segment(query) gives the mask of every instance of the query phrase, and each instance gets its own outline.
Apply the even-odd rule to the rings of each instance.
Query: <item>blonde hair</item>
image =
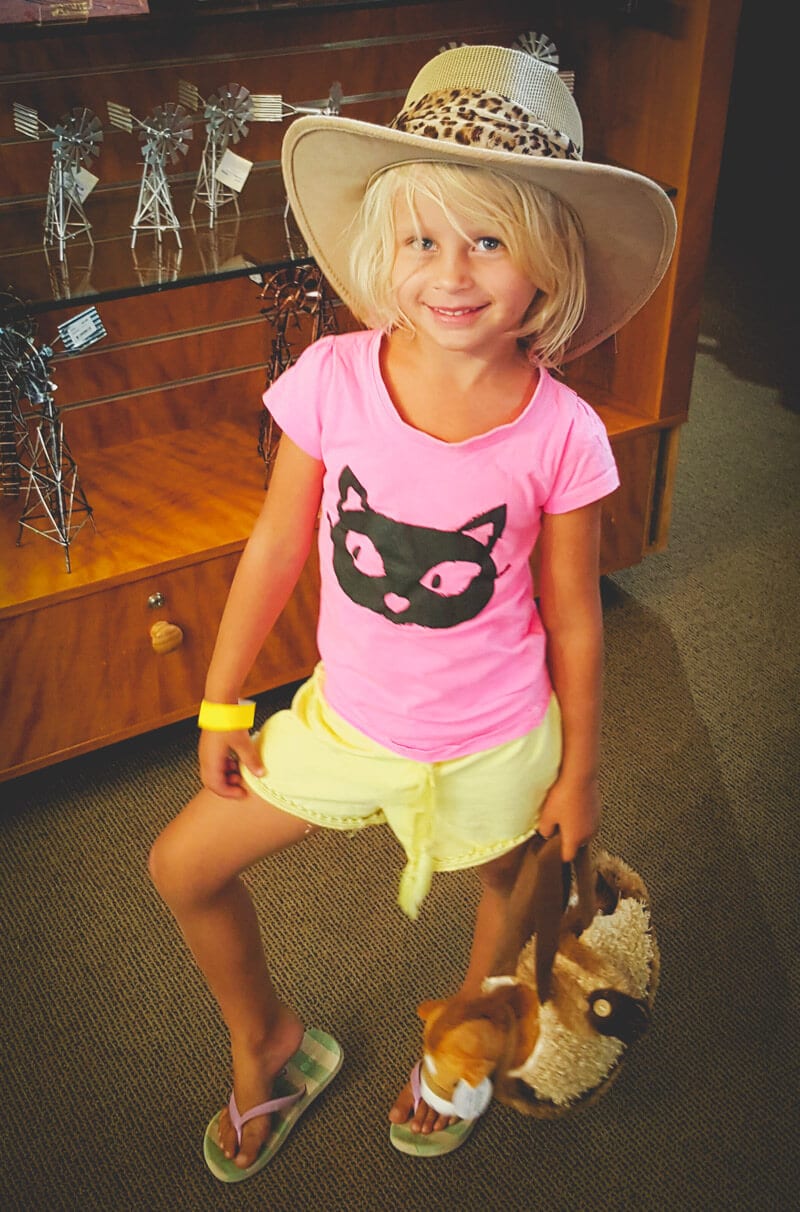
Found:
[[[516,268],[532,281],[538,290],[516,333],[537,365],[550,368],[559,366],[568,342],[584,315],[586,296],[583,236],[577,217],[567,205],[548,191],[481,168],[456,165],[426,163],[400,165],[384,171],[370,182],[350,230],[350,274],[358,318],[369,326],[414,329],[399,309],[392,287],[392,272],[395,256],[395,198],[403,195],[413,216],[415,198],[421,196],[437,202],[457,231],[460,222],[487,224],[487,234],[496,235],[503,241]]]

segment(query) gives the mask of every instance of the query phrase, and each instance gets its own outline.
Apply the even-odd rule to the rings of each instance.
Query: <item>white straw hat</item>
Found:
[[[282,167],[290,205],[310,251],[333,288],[348,306],[355,305],[348,265],[348,231],[372,176],[390,167],[413,162],[436,162],[481,167],[543,188],[560,197],[576,214],[584,232],[587,280],[586,314],[570,341],[567,361],[595,346],[624,325],[646,302],[666,272],[675,242],[676,222],[673,207],[663,190],[649,179],[628,170],[582,161],[583,125],[573,97],[555,70],[527,52],[500,47],[464,46],[443,51],[423,67],[410,87],[403,109],[388,127],[336,116],[309,116],[296,119],[283,140]]]

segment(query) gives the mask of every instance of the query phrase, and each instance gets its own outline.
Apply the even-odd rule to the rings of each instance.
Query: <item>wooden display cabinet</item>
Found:
[[[141,151],[135,137],[107,125],[106,101],[125,103],[140,117],[176,96],[179,78],[196,84],[202,97],[233,81],[299,105],[324,101],[333,80],[343,85],[343,114],[379,123],[391,119],[420,65],[449,42],[509,44],[533,27],[556,40],[563,67],[574,69],[589,159],[610,161],[646,173],[671,191],[679,218],[679,238],[672,267],[648,305],[619,335],[568,368],[566,378],[604,417],[619,465],[623,485],[604,505],[603,571],[630,566],[666,543],[679,428],[687,416],[703,278],[724,129],[739,7],[735,0],[585,0],[575,3],[466,0],[425,3],[227,3],[151,0],[150,15],[65,25],[4,27],[0,56],[0,162],[5,183],[0,202],[0,284],[26,300],[42,341],[52,341],[58,323],[94,303],[108,336],[82,353],[53,359],[61,418],[97,528],[84,527],[71,545],[69,574],[61,547],[27,531],[17,547],[20,498],[6,495],[0,503],[0,692],[0,778],[11,777],[196,713],[226,589],[264,493],[264,467],[256,445],[272,333],[261,313],[259,280],[307,256],[300,240],[284,224],[285,201],[277,162],[284,123],[254,124],[236,151],[254,162],[237,217],[228,204],[212,230],[200,204],[190,224],[189,205],[204,141],[200,121],[188,157],[170,171],[183,246],[179,258],[174,236],[131,238]],[[14,133],[11,108],[14,101],[36,108],[50,125],[75,106],[86,106],[103,119],[105,139],[94,170],[101,182],[85,203],[95,245],[69,243],[64,263],[42,249],[42,225],[51,146]],[[312,561],[256,665],[246,691],[255,693],[305,676],[314,665],[317,573]],[[179,626],[183,641],[168,653],[154,651],[150,628],[167,621]],[[340,328],[353,322],[339,309]]]

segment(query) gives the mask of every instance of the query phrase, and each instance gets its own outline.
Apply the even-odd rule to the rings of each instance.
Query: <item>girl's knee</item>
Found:
[[[484,864],[477,868],[477,873],[483,888],[502,893],[510,893],[517,876],[524,848],[520,846]]]
[[[165,830],[153,843],[149,852],[147,866],[150,878],[162,898],[169,903],[175,890],[179,868],[179,858],[175,847],[171,844],[169,830]]]
[[[157,837],[150,850],[147,866],[151,880],[162,899],[173,909],[204,899],[216,890],[208,886],[210,873],[207,865],[202,866],[197,863],[190,833],[183,825],[179,816]]]

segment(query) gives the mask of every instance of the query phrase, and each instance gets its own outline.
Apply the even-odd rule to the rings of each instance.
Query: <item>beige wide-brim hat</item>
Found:
[[[564,360],[578,357],[621,328],[647,301],[667,269],[675,242],[676,222],[673,206],[661,187],[635,172],[582,160],[582,121],[572,95],[554,69],[527,52],[499,47],[463,46],[443,51],[422,68],[412,84],[400,114],[386,127],[332,115],[299,117],[287,131],[282,148],[283,175],[291,208],[311,254],[341,300],[359,313],[349,271],[349,230],[371,178],[391,167],[420,161],[481,167],[548,190],[567,203],[578,218],[584,232],[587,280],[587,305],[583,320],[573,335]]]

